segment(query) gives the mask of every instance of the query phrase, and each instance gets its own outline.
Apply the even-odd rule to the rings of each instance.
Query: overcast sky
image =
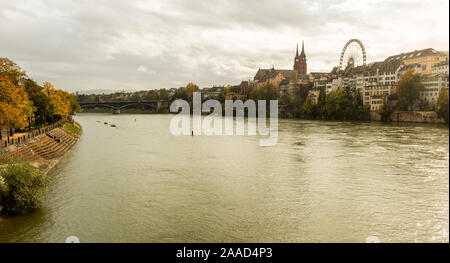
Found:
[[[144,90],[184,86],[191,81],[202,87],[214,85],[236,84],[253,77],[259,67],[292,68],[296,44],[304,39],[309,71],[329,71],[338,64],[339,56],[346,41],[353,38],[361,39],[366,48],[368,62],[382,60],[390,55],[431,47],[449,51],[449,0],[437,1],[350,1],[260,0],[256,1],[234,0],[201,0],[103,1],[29,0],[0,0],[0,57],[8,57],[20,65],[37,82],[50,81],[58,88],[70,91],[100,89],[123,90]]]

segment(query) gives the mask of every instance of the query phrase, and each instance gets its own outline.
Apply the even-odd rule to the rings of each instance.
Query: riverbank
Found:
[[[25,141],[23,143],[10,146],[1,150],[0,155],[0,171],[5,171],[9,165],[18,163],[29,164],[36,170],[43,174],[45,176],[62,158],[72,147],[77,142],[81,135],[82,131],[81,125],[75,122],[67,122],[58,127],[53,129],[44,134],[35,137]],[[2,213],[2,197],[11,194],[10,187],[6,183],[1,173],[0,175],[0,213]]]

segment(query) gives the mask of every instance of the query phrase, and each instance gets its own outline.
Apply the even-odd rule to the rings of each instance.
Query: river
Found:
[[[259,136],[173,136],[169,131],[171,115],[139,115],[79,114],[75,118],[83,127],[83,134],[80,140],[49,174],[51,180],[43,207],[26,215],[0,219],[0,242],[64,242],[67,236],[77,236],[81,242],[365,242],[367,237],[376,236],[382,242],[449,242],[449,129],[445,126],[413,124],[389,124],[361,122],[334,122],[280,119],[278,144],[271,147],[259,147]],[[104,125],[104,121],[116,124],[117,128]]]

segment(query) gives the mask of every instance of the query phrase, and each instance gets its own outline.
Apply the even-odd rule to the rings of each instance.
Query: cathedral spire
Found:
[[[302,46],[301,55],[299,56],[306,57],[304,50],[304,40],[302,40]]]
[[[296,57],[300,56],[299,55],[298,50],[298,42],[297,44],[296,53]]]

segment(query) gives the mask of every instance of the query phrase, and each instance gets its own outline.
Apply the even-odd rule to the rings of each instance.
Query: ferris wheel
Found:
[[[345,45],[341,53],[339,64],[339,70],[343,70],[342,69],[347,67],[348,66],[355,66],[366,65],[366,53],[365,48],[362,42],[358,39],[350,39]]]

